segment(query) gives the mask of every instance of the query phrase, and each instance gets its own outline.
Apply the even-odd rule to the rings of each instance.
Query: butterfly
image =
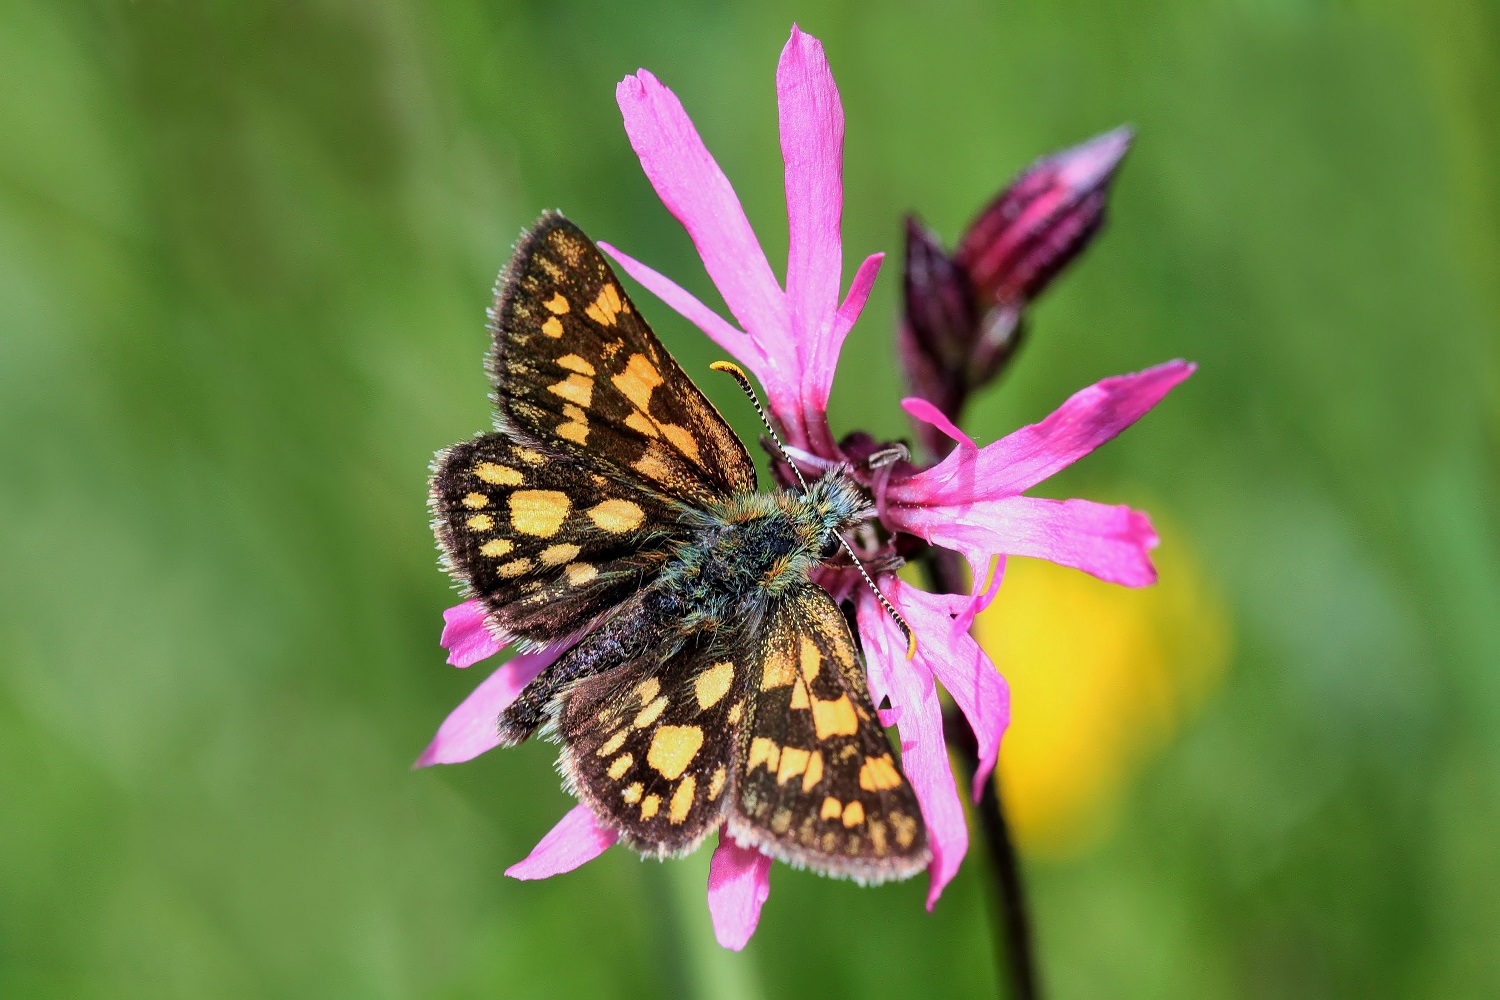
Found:
[[[564,642],[569,649],[529,683],[496,722],[503,745],[515,745],[538,733],[561,744],[559,766],[566,788],[644,857],[689,853],[715,830],[789,864],[868,883],[912,876],[926,867],[931,855],[917,801],[872,704],[859,650],[843,612],[809,574],[838,552],[842,534],[869,518],[868,501],[847,473],[834,469],[799,490],[760,491],[752,458],[730,427],[657,339],[592,241],[565,217],[549,212],[523,234],[497,284],[488,361],[497,428],[437,454],[429,499],[446,569],[484,606],[491,631],[526,650]]]

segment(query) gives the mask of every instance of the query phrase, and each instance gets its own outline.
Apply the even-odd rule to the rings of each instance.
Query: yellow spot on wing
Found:
[[[793,709],[807,709],[810,705],[809,695],[805,683],[800,679],[795,681],[789,707]]]
[[[776,743],[766,737],[755,737],[751,744],[746,770],[752,770],[761,763],[765,763],[768,770],[774,771],[779,763],[780,749]]]
[[[913,817],[900,813],[892,813],[889,818],[891,825],[895,829],[897,842],[903,848],[910,847],[915,839],[918,827],[917,821]]]
[[[573,586],[581,586],[595,579],[599,575],[596,567],[588,563],[571,563],[564,567],[569,584]]]
[[[868,826],[868,831],[876,856],[884,856],[888,849],[886,828],[884,823],[877,819],[870,819]]]
[[[508,554],[514,547],[513,542],[507,539],[494,539],[483,544],[480,549],[481,554],[490,557],[500,557]]]
[[[628,360],[624,371],[612,377],[613,384],[623,394],[641,411],[649,413],[650,399],[654,388],[662,384],[663,379],[653,364],[643,354],[633,354]]]
[[[730,709],[727,715],[727,722],[731,725],[737,725],[740,721],[743,708],[743,701],[735,703]]]
[[[596,374],[594,366],[578,355],[570,353],[557,359],[557,364],[563,368],[583,375],[592,377]]]
[[[810,753],[802,749],[791,747],[786,747],[781,751],[779,766],[776,777],[777,783],[782,784],[803,773],[810,757]]]
[[[716,769],[711,778],[708,790],[708,795],[709,801],[715,801],[723,789],[727,776],[726,770],[722,765]]]
[[[860,788],[870,792],[879,791],[897,787],[901,784],[901,778],[890,755],[886,754],[878,758],[868,758],[863,762],[859,775]]]
[[[562,323],[554,316],[547,318],[542,324],[541,329],[544,334],[554,339],[558,339],[562,337],[564,333],[564,329]]]
[[[640,801],[643,790],[643,785],[639,782],[635,782],[623,789],[621,794],[624,801],[629,804],[634,804]]]
[[[545,305],[547,309],[555,314],[567,314],[570,310],[570,305],[567,299],[561,292],[557,292]]]
[[[791,661],[786,651],[777,644],[765,658],[760,688],[764,691],[791,684],[794,678]]]
[[[681,824],[686,818],[692,805],[696,788],[696,778],[692,775],[686,775],[676,789],[670,801],[668,820],[674,824]]]
[[[620,499],[609,499],[601,502],[588,511],[588,515],[600,529],[616,534],[628,532],[640,526],[644,519],[644,512],[641,507],[631,501]]]
[[[476,510],[486,507],[489,503],[489,498],[483,494],[475,493],[472,492],[465,495],[461,501],[464,506]]]
[[[660,804],[660,796],[654,794],[646,796],[642,801],[640,808],[641,820],[648,820],[654,817],[658,813]]]
[[[618,780],[628,772],[634,763],[632,754],[624,754],[612,761],[608,769],[608,773],[611,779]]]
[[[465,523],[471,529],[477,531],[487,531],[493,528],[493,518],[487,514],[478,514],[467,519]]]
[[[681,775],[696,755],[704,740],[703,730],[696,726],[662,726],[654,733],[647,757],[648,764],[669,780],[674,780]]]
[[[538,537],[550,537],[558,531],[571,509],[571,502],[564,492],[549,490],[520,490],[510,494],[509,503],[512,526],[519,532]]]
[[[654,423],[647,417],[639,411],[633,410],[625,419],[625,425],[629,428],[648,437],[658,437],[659,433]]]
[[[574,544],[554,544],[543,550],[539,555],[541,562],[548,566],[555,566],[567,562],[575,557],[580,551],[580,547]]]
[[[549,386],[548,391],[562,398],[585,408],[589,406],[592,398],[593,380],[585,375],[571,374],[564,380]]]
[[[631,466],[638,472],[649,479],[659,482],[665,482],[670,472],[670,468],[658,446],[653,445]]]
[[[824,768],[822,754],[814,750],[809,759],[803,776],[802,789],[804,793],[810,792],[818,783],[822,777]]]
[[[817,737],[820,740],[837,735],[852,735],[858,731],[858,721],[852,704],[847,695],[841,695],[837,700],[825,702],[814,699],[812,705],[813,719]]]
[[[844,808],[842,816],[843,825],[848,829],[863,822],[865,817],[863,806],[859,801],[855,800],[848,803]]]
[[[835,819],[841,817],[843,810],[843,805],[837,798],[831,797],[825,797],[820,812],[820,818],[825,820],[830,819]]]
[[[661,433],[677,448],[694,462],[699,462],[700,456],[697,439],[686,429],[674,424],[660,424]]]
[[[525,479],[520,472],[510,467],[488,462],[482,462],[474,467],[474,474],[483,481],[492,485],[511,486],[518,485]]]
[[[535,450],[528,448],[517,448],[515,451],[516,456],[528,464],[533,465],[541,465],[545,460],[544,456]]]
[[[802,674],[809,684],[815,680],[819,673],[822,657],[817,645],[809,638],[805,636],[801,637],[800,664]]]
[[[564,403],[563,410],[565,421],[556,428],[556,433],[561,436],[581,445],[586,444],[589,429],[585,412],[580,408],[570,403]]]
[[[602,757],[608,756],[616,752],[623,744],[626,738],[626,731],[622,730],[612,736],[596,750],[596,755]]]
[[[652,724],[660,715],[667,705],[668,700],[666,696],[662,696],[655,699],[642,709],[633,722],[634,728],[641,729]]]
[[[617,290],[612,283],[605,283],[594,303],[587,307],[585,311],[590,318],[603,325],[610,326],[615,324],[617,315],[620,311],[621,301]]]
[[[660,680],[655,677],[649,677],[637,685],[635,692],[643,706],[655,698],[660,692]]]
[[[732,661],[723,661],[715,664],[695,678],[695,692],[700,708],[706,710],[719,702],[729,690],[733,677],[734,670]]]
[[[530,570],[532,563],[529,558],[520,558],[503,564],[497,568],[497,572],[500,576],[509,578],[520,576]]]

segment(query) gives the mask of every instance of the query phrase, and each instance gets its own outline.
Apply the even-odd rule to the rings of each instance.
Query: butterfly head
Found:
[[[840,539],[848,531],[871,516],[872,510],[868,497],[851,476],[843,468],[833,468],[809,483],[806,491],[797,497],[795,524],[803,547],[824,560],[834,557],[841,547]]]

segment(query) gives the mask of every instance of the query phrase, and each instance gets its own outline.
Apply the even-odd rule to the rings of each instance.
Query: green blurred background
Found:
[[[661,866],[615,850],[573,874],[534,884],[501,877],[567,807],[544,744],[416,773],[408,767],[445,714],[483,675],[446,667],[436,641],[451,590],[436,568],[423,491],[432,451],[487,426],[483,316],[492,281],[520,227],[551,206],[717,302],[685,236],[656,200],[628,147],[612,96],[617,79],[646,65],[677,91],[741,195],[773,262],[785,257],[772,72],[793,19],[824,40],[847,107],[846,272],[868,251],[898,251],[901,214],[914,208],[951,242],[982,202],[1032,158],[1126,121],[1139,128],[1104,237],[1035,311],[1033,340],[1009,378],[975,406],[969,428],[989,441],[1098,378],[1183,355],[1202,370],[1141,425],[1043,490],[1144,505],[1164,528],[1163,567],[1195,565],[1187,607],[1222,623],[1217,676],[1114,784],[1112,818],[1071,850],[1027,849],[1044,973],[1055,997],[1500,996],[1500,574],[1497,341],[1500,301],[1500,16],[1489,2],[1170,1],[1156,4],[776,3],[730,13],[699,6],[346,2],[221,5],[4,1],[0,29],[0,997],[979,996],[997,990],[984,858],[976,851],[931,916],[919,882],[867,891],[778,867],[758,935],[740,956],[714,946],[703,899],[708,854]],[[835,429],[903,435],[892,352],[897,252],[847,347],[832,407]],[[713,359],[707,340],[643,293],[642,306],[691,372]],[[731,384],[707,382],[744,432],[754,428]],[[1171,659],[1172,677],[1202,672],[1192,649]]]

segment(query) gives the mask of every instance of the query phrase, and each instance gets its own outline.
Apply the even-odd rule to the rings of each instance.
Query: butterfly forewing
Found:
[[[728,823],[735,838],[784,861],[868,882],[907,877],[923,869],[930,858],[918,804],[871,704],[866,683],[846,621],[826,592],[810,583],[783,599],[767,617],[760,639],[756,688],[747,714],[736,778],[736,801]]]
[[[450,568],[488,608],[496,626],[512,637],[544,644],[572,633],[639,588],[665,561],[664,545],[679,531],[677,507],[669,500],[614,476],[609,468],[572,459],[562,461],[493,432],[455,446],[438,455],[431,494],[436,532]]]
[[[689,647],[659,665],[631,663],[578,683],[564,699],[556,725],[564,744],[561,768],[574,792],[636,849],[659,856],[689,851],[721,823],[731,796],[731,785],[739,728],[745,712],[753,658]]]
[[[719,414],[665,350],[631,302],[602,254],[582,231],[559,215],[547,214],[523,236],[503,277],[492,316],[493,349],[489,364],[498,408],[504,424],[565,454],[602,459],[641,478],[644,483],[679,498],[702,501],[756,488],[755,471],[749,455]]]

